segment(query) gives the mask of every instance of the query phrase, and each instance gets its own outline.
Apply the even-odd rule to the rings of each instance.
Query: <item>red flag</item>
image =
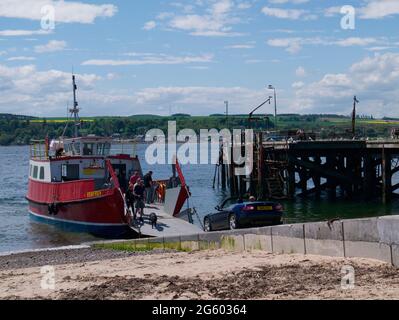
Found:
[[[185,179],[183,174],[179,163],[177,157],[176,158],[176,169],[180,179],[181,183],[181,184],[184,188],[186,185]]]

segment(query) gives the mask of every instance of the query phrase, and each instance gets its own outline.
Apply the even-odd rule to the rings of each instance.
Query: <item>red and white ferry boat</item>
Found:
[[[68,231],[85,232],[98,236],[108,238],[119,238],[129,236],[132,232],[130,215],[126,209],[124,195],[130,176],[137,170],[142,176],[142,170],[139,159],[134,152],[126,152],[126,145],[118,142],[113,139],[93,136],[79,137],[78,130],[80,123],[78,115],[79,111],[76,99],[76,91],[75,76],[73,76],[74,108],[69,110],[75,119],[75,138],[63,138],[49,143],[48,138],[44,143],[36,142],[31,147],[31,155],[29,173],[29,184],[27,198],[29,205],[29,211],[33,219],[58,226]],[[182,208],[188,196],[184,189],[180,186],[178,190],[174,189],[172,205],[168,204],[172,215],[177,216]]]

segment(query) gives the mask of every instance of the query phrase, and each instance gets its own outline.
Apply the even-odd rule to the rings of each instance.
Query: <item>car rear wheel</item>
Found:
[[[204,223],[204,231],[207,232],[211,232],[212,230],[211,223],[209,218],[205,218]]]
[[[237,219],[235,214],[231,214],[229,218],[229,222],[230,230],[236,230],[238,226],[237,225]]]

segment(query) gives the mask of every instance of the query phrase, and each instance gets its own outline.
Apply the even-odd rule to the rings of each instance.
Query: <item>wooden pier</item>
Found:
[[[251,175],[246,177],[238,177],[234,175],[235,165],[221,165],[221,181],[228,181],[227,186],[234,197],[249,195],[254,195],[261,199],[276,199],[293,198],[298,196],[307,197],[314,196],[319,198],[323,192],[332,198],[339,197],[351,199],[363,198],[368,200],[378,198],[386,203],[396,196],[395,191],[399,189],[399,183],[393,184],[393,175],[399,171],[399,140],[377,140],[373,141],[361,140],[316,140],[271,142],[266,140],[264,133],[258,132],[255,139],[253,164],[254,169]]]

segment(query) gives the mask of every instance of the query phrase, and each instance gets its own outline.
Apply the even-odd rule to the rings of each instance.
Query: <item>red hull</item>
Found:
[[[90,181],[65,184],[57,184],[36,182],[31,180],[29,184],[29,190],[27,198],[29,202],[29,210],[32,216],[36,219],[54,224],[61,224],[72,230],[95,233],[102,235],[117,236],[123,231],[128,230],[128,222],[125,213],[125,206],[123,196],[119,189],[115,189],[99,191],[93,191],[85,186],[90,186]],[[100,232],[92,232],[93,229]]]

